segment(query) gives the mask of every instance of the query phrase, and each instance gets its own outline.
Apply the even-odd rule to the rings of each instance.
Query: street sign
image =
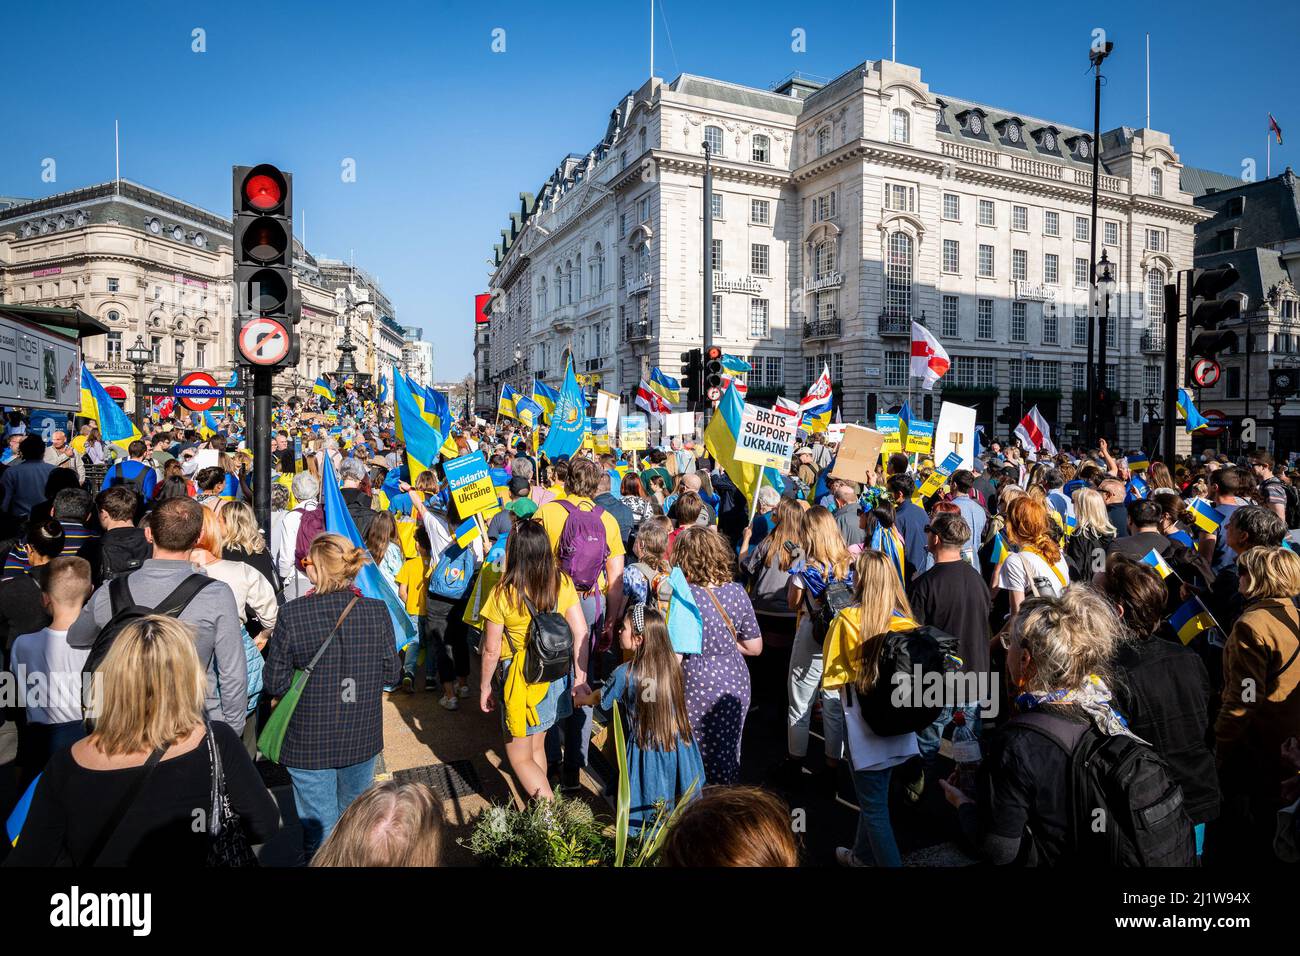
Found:
[[[282,361],[288,353],[291,345],[291,337],[285,326],[274,318],[260,317],[246,322],[239,331],[238,345],[242,357],[252,364],[266,366],[275,365]]]
[[[721,389],[717,387],[710,387],[707,392],[708,400],[714,402],[718,402],[721,397]]]
[[[1201,387],[1211,387],[1216,384],[1221,375],[1221,367],[1218,362],[1211,359],[1200,359],[1193,364],[1192,377],[1196,384]]]
[[[143,395],[152,398],[165,397],[173,395],[174,383],[146,383],[143,388]]]
[[[799,417],[749,404],[743,404],[740,431],[736,442],[735,456],[737,460],[785,470],[789,464],[793,454],[799,423]]]
[[[1220,410],[1214,409],[1206,409],[1203,416],[1213,424],[1201,430],[1201,434],[1212,437],[1220,436],[1224,434],[1229,423],[1229,416]]]
[[[211,409],[225,396],[225,389],[217,384],[216,380],[207,372],[192,372],[183,377],[172,391],[185,407],[193,411],[201,412]]]

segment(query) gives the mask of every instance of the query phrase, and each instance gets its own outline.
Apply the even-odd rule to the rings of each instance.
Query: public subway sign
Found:
[[[792,457],[800,419],[799,415],[789,415],[779,411],[744,403],[742,407],[741,425],[734,456],[737,460],[783,470],[787,468]]]
[[[57,333],[0,317],[0,404],[39,407],[63,411],[77,411],[80,407],[80,351],[75,342]]]
[[[489,467],[482,453],[477,451],[444,462],[444,471],[451,496],[462,520],[498,506],[498,497],[491,478]]]

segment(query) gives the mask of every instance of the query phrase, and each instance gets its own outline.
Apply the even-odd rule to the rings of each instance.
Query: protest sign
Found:
[[[868,470],[876,470],[882,449],[887,437],[879,432],[864,426],[846,425],[843,439],[829,476],[859,482],[866,482]]]
[[[590,418],[590,429],[589,433],[591,437],[593,450],[598,454],[607,454],[610,450],[609,421],[605,418]]]
[[[908,432],[904,451],[908,453],[928,454],[932,453],[935,425],[931,422],[914,420],[908,426]]]
[[[644,451],[648,446],[648,437],[646,416],[640,414],[623,416],[621,423],[621,448],[625,451]]]
[[[881,451],[887,454],[903,451],[900,417],[896,414],[876,414],[876,431],[885,437]]]
[[[475,452],[445,461],[443,466],[451,496],[462,519],[467,518],[491,508],[497,504],[497,496],[491,477],[488,465],[481,452]]]
[[[784,470],[788,467],[794,448],[799,422],[799,417],[745,403],[742,407],[741,426],[736,445],[735,458],[741,461]]]
[[[937,461],[955,452],[962,456],[959,468],[968,469],[972,467],[974,457],[976,418],[976,409],[946,401],[941,406],[937,425],[934,431],[934,454]]]
[[[961,456],[955,452],[949,454],[930,474],[917,492],[919,497],[924,498],[933,494],[941,488],[945,481],[961,466]]]

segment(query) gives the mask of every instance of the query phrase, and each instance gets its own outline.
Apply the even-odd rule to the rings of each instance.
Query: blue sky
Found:
[[[122,121],[123,176],[228,215],[232,164],[271,161],[295,173],[295,205],[306,212],[308,246],[315,254],[355,260],[377,276],[405,324],[422,326],[437,344],[437,377],[457,379],[472,369],[472,297],[486,288],[489,252],[520,190],[535,191],[565,153],[586,151],[600,138],[617,98],[642,83],[648,71],[649,0],[607,0],[601,4],[318,2],[77,2],[9,4],[0,13],[0,34],[20,40],[10,90],[0,162],[0,195],[41,196],[113,177],[113,119]],[[1262,177],[1267,113],[1272,111],[1292,140],[1273,150],[1273,170],[1300,163],[1300,85],[1289,48],[1300,33],[1300,6],[1292,4],[1181,2],[1065,3],[898,0],[898,60],[920,67],[931,89],[1072,125],[1091,126],[1091,87],[1086,58],[1092,29],[1103,27],[1116,45],[1103,98],[1102,127],[1143,124],[1145,31],[1152,34],[1152,126],[1170,133],[1184,163],[1240,174],[1244,157],[1255,157]],[[657,0],[656,74],[669,80],[684,71],[767,88],[794,70],[827,77],[889,53],[889,0],[724,3]],[[57,160],[57,183],[40,181],[45,157]],[[505,29],[506,53],[491,52],[493,29]],[[790,49],[793,29],[806,30],[807,52]],[[192,52],[193,29],[205,29],[207,52]],[[342,163],[356,163],[356,182],[342,182]]]

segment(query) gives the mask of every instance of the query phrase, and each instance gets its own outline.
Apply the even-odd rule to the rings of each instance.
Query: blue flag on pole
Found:
[[[578,383],[570,360],[560,392],[560,398],[554,409],[549,431],[540,451],[552,460],[560,456],[571,456],[580,448],[588,426],[586,410],[586,399]]]

